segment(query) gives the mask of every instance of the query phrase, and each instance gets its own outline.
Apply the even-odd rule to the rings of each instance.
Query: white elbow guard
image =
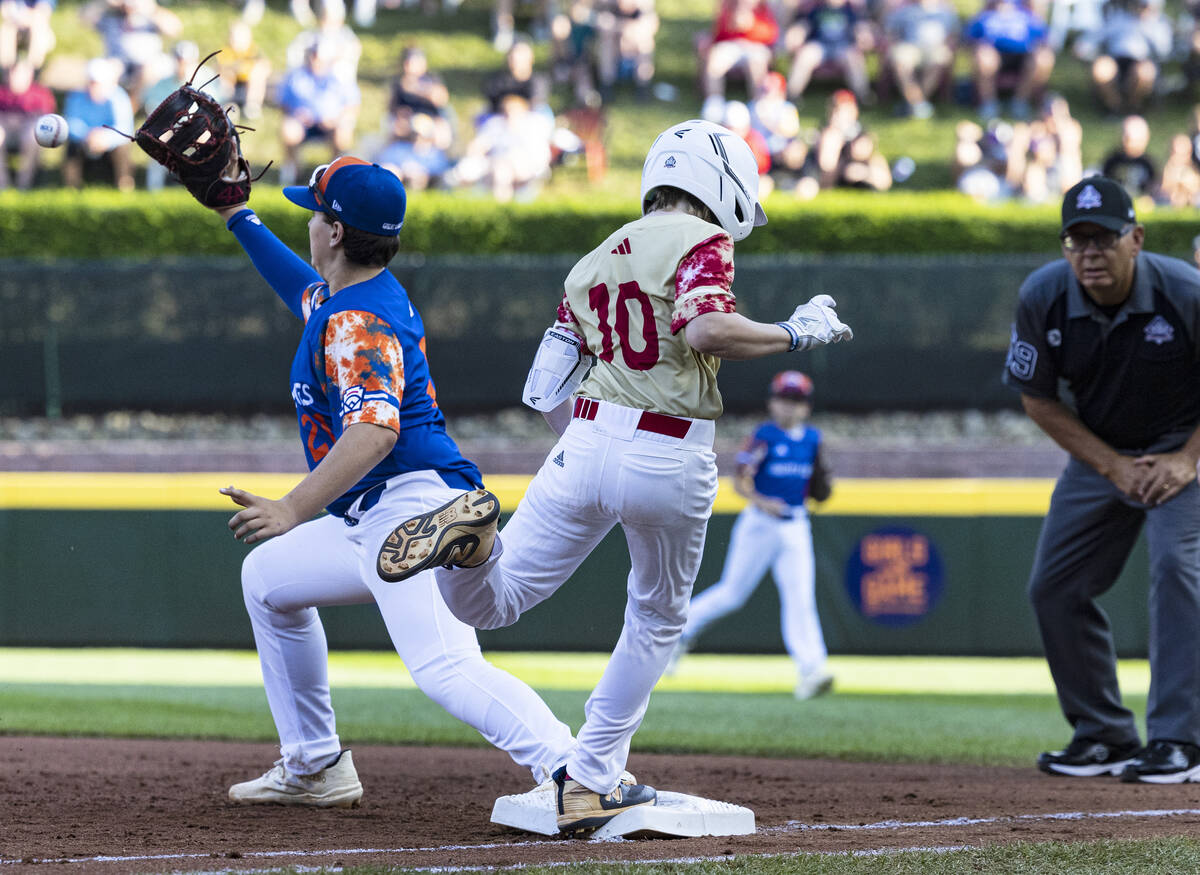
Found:
[[[545,332],[526,380],[523,395],[523,402],[535,410],[546,412],[554,409],[570,397],[582,381],[590,366],[591,358],[583,352],[583,340],[570,331],[552,326]]]

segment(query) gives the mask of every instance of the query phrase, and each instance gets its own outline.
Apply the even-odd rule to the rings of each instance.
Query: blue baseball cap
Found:
[[[406,210],[406,192],[399,178],[387,169],[351,156],[341,156],[328,165],[322,165],[315,170],[307,186],[286,186],[282,192],[288,200],[306,209],[323,212],[346,225],[362,231],[382,236],[397,236],[403,224]]]

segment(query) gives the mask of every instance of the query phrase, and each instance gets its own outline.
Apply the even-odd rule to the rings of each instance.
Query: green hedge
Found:
[[[954,193],[898,193],[832,192],[806,203],[775,195],[765,203],[770,222],[737,247],[744,253],[808,252],[830,254],[1050,253],[1056,250],[1057,209],[1053,206],[981,205]],[[231,236],[220,232],[219,221],[178,188],[157,193],[93,190],[0,191],[0,257],[121,257],[150,258],[161,255],[236,254],[239,250]],[[432,254],[583,253],[636,214],[636,198],[611,194],[546,198],[530,204],[497,204],[487,198],[464,194],[422,193],[413,196],[401,240],[404,251]],[[1149,249],[1185,257],[1200,226],[1194,210],[1143,210]],[[257,190],[251,202],[263,220],[289,244],[301,251],[308,249],[304,215],[273,187]]]

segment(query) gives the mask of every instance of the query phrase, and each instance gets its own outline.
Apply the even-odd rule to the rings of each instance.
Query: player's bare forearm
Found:
[[[360,480],[392,450],[397,438],[396,432],[384,427],[366,423],[357,423],[349,426],[337,440],[328,455],[282,500],[289,503],[302,520],[310,519]]]
[[[1109,477],[1121,457],[1119,453],[1095,434],[1068,408],[1059,400],[1043,398],[1022,393],[1021,400],[1026,413],[1039,427],[1061,447],[1073,456],[1088,464],[1105,477]]]
[[[756,322],[736,313],[711,312],[700,315],[689,321],[684,329],[686,341],[699,352],[730,360],[748,360],[788,351],[791,345],[791,335],[777,324]]]
[[[561,436],[570,422],[572,415],[573,402],[572,399],[568,399],[551,410],[541,413],[548,425],[556,435]]]
[[[1120,491],[1136,500],[1144,501],[1148,482],[1152,479],[1152,473],[1144,466],[1136,465],[1133,457],[1121,454],[1087,427],[1076,414],[1059,401],[1022,394],[1022,403],[1027,414],[1042,430],[1071,455],[1090,466],[1116,486]]]
[[[250,544],[283,534],[298,525],[312,518],[331,502],[352,487],[389,453],[396,440],[396,434],[387,428],[359,422],[350,426],[336,442],[327,456],[290,492],[279,500],[266,499],[232,486],[219,490],[244,509],[233,516],[228,524],[236,537]]]
[[[247,208],[247,204],[244,203],[229,207],[216,207],[212,209],[226,224],[235,215],[242,210]]]

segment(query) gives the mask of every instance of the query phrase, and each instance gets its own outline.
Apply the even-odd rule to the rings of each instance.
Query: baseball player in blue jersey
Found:
[[[828,471],[821,458],[821,433],[805,423],[811,411],[812,379],[799,371],[787,370],[776,375],[771,382],[768,409],[771,419],[757,428],[738,455],[734,489],[749,502],[734,524],[721,579],[694,597],[689,604],[688,620],[676,651],[677,661],[712,623],[743,606],[770,568],[779,590],[784,643],[797,666],[798,679],[794,695],[802,700],[827,692],[834,681],[826,666],[827,655],[815,601],[812,536],[804,501],[809,498],[823,502],[832,493]]]
[[[327,681],[327,646],[317,607],[376,602],[397,650],[420,689],[543,781],[575,745],[568,727],[556,719],[534,690],[483,660],[474,631],[448,612],[431,572],[404,586],[387,585],[374,572],[377,548],[398,521],[441,505],[463,490],[482,487],[480,473],[447,435],[426,359],[423,322],[404,289],[386,267],[396,253],[406,206],[405,191],[396,176],[378,166],[345,156],[317,170],[309,185],[284,188],[286,198],[314,213],[308,224],[312,266],[285,247],[245,204],[216,210],[248,253],[254,265],[304,327],[289,379],[310,472],[290,493],[275,501],[232,486],[220,490],[243,508],[228,522],[236,537],[256,546],[243,563],[242,586],[260,658],[268,701],[281,739],[281,759],[261,777],[229,788],[232,802],[346,807],[357,804],[363,792],[349,751],[341,749]]]

